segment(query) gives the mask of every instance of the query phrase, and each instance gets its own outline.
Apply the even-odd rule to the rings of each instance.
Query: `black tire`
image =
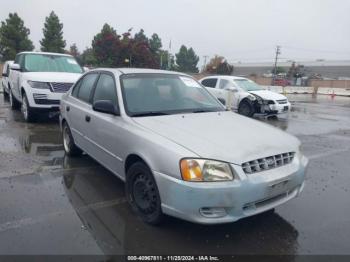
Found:
[[[62,128],[62,137],[64,150],[67,156],[79,156],[82,154],[82,150],[78,147],[77,147],[75,143],[68,124],[65,122],[64,121]]]
[[[36,119],[36,115],[34,111],[30,106],[27,98],[26,93],[23,93],[22,97],[22,101],[21,108],[22,115],[25,121],[29,123],[30,122],[34,122]]]
[[[13,95],[13,93],[11,89],[9,91],[9,100],[11,109],[14,110],[18,109],[20,106],[20,104]]]
[[[6,92],[5,88],[3,91],[4,100],[7,101],[9,100],[9,96],[8,92]]]
[[[132,208],[139,216],[144,222],[149,224],[154,225],[160,224],[164,217],[164,215],[161,209],[161,201],[159,193],[156,182],[150,170],[147,165],[142,162],[137,162],[130,167],[127,172],[126,177],[125,189],[126,193],[127,199]]]
[[[254,109],[253,104],[246,100],[244,100],[239,104],[238,113],[240,114],[248,117],[252,117],[254,114]]]

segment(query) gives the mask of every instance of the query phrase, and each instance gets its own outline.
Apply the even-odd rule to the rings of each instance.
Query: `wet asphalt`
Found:
[[[12,111],[0,93],[0,254],[95,254],[99,255],[122,254],[276,254],[350,254],[350,98],[322,96],[314,98],[304,95],[289,96],[293,103],[293,111],[286,117],[271,120],[259,119],[295,135],[302,141],[303,151],[310,160],[306,186],[301,196],[277,208],[274,213],[263,214],[241,220],[235,223],[211,226],[198,225],[168,217],[161,226],[155,227],[144,224],[132,212],[126,202],[123,183],[119,179],[86,155],[78,158],[69,158],[64,155],[57,119],[44,118],[34,124],[25,124],[19,111]]]

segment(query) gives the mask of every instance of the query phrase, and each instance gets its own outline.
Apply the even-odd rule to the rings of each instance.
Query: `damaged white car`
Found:
[[[232,110],[236,111],[241,114],[250,117],[256,114],[273,115],[277,115],[289,112],[291,107],[290,101],[284,95],[264,89],[253,81],[247,78],[231,76],[211,76],[200,79],[200,81],[208,90],[225,104],[230,104]]]

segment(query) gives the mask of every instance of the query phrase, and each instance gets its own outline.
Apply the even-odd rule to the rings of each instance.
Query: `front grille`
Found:
[[[280,104],[287,104],[287,99],[282,99],[284,100],[278,100],[276,101]]]
[[[35,103],[39,105],[58,105],[60,104],[60,100],[46,99],[34,99]]]
[[[56,82],[52,82],[50,83],[51,87],[51,91],[53,92],[60,93],[64,93],[68,91],[72,87],[73,83],[62,83]]]
[[[286,152],[288,153],[284,153],[259,159],[246,162],[242,164],[242,168],[243,170],[246,174],[250,174],[267,170],[279,167],[288,164],[292,162],[295,154],[295,152]]]

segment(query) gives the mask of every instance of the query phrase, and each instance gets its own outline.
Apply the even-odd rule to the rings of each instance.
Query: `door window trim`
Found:
[[[90,100],[91,98],[91,102],[93,102],[93,100],[97,86],[98,81],[100,78],[102,74],[108,75],[112,77],[115,89],[116,97],[117,104],[113,104],[119,108],[119,103],[117,87],[115,76],[112,72],[106,71],[97,71],[99,72],[99,76],[95,84],[94,83],[93,91],[92,89]]]

